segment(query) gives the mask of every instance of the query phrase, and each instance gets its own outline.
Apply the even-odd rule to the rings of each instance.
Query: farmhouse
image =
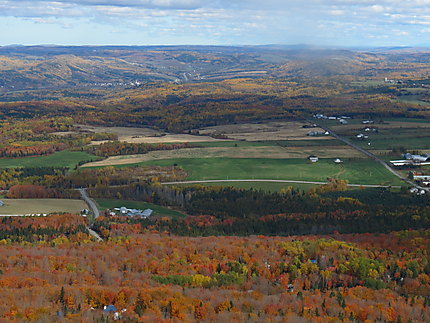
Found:
[[[369,137],[370,136],[361,133],[359,134],[357,134],[356,137],[358,139],[368,139]]]
[[[363,129],[365,132],[378,132],[378,129],[376,128],[367,127]]]
[[[313,155],[309,156],[308,155],[308,160],[309,160],[313,163],[314,163],[318,162],[319,158],[317,156]]]

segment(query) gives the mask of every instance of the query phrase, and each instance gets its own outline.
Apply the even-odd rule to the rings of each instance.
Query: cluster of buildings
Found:
[[[325,135],[329,135],[329,132],[327,131],[309,131],[307,134],[307,136],[314,136]]]
[[[123,206],[123,207],[118,208],[114,208],[115,211],[118,211],[116,212],[110,212],[110,215],[115,215],[118,213],[123,216],[136,217],[147,218],[151,216],[153,212],[153,210],[148,208],[148,209],[143,210],[137,209],[133,209],[127,208]]]
[[[418,183],[425,186],[430,186],[430,175],[421,175],[413,174],[413,180]]]
[[[430,155],[429,153],[422,155],[420,155],[407,153],[402,155],[404,159],[400,160],[393,160],[389,162],[394,166],[415,166],[430,165]]]
[[[346,116],[327,116],[323,114],[314,114],[313,117],[317,119],[335,120],[336,120],[341,124],[348,124],[347,118],[348,119],[350,119],[350,117]]]
[[[425,195],[426,193],[427,192],[423,189],[421,189],[414,187],[410,189],[410,192],[417,195]]]

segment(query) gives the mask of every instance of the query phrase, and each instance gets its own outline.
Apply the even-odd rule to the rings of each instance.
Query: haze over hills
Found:
[[[8,46],[0,47],[0,89],[4,91],[32,89],[76,87],[102,88],[109,87],[133,87],[148,81],[160,80],[180,83],[210,80],[218,80],[242,77],[338,77],[350,76],[361,77],[408,77],[413,70],[413,77],[425,77],[430,65],[430,50],[423,48],[403,48],[349,49],[321,48],[301,45],[293,46],[272,45],[264,46],[240,46],[234,47],[210,46],[53,46]]]

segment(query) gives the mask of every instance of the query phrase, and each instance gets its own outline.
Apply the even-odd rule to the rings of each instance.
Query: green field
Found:
[[[345,159],[344,164],[340,165],[335,164],[332,159],[321,159],[316,163],[309,163],[305,158],[295,159],[258,159],[236,158],[197,158],[193,159],[182,158],[178,159],[173,159],[157,160],[140,163],[137,165],[152,165],[169,166],[176,165],[181,167],[189,173],[188,180],[231,179],[278,179],[312,181],[319,181],[324,182],[330,177],[334,177],[347,180],[351,183],[356,184],[368,184],[401,185],[401,181],[395,177],[381,165],[369,159]]]
[[[29,167],[67,167],[73,169],[79,162],[83,161],[98,160],[102,158],[84,152],[76,151],[72,151],[64,150],[66,151],[57,152],[51,155],[38,157],[11,158],[5,159],[0,159],[0,168],[6,168]]]
[[[0,215],[11,215],[32,214],[47,213],[45,214],[54,213],[78,213],[82,210],[88,207],[83,200],[61,199],[3,199],[4,205],[0,207]]]
[[[182,217],[187,216],[180,212],[164,207],[154,204],[145,202],[137,201],[124,200],[108,199],[96,199],[97,204],[100,211],[103,211],[107,209],[112,209],[124,206],[125,207],[130,208],[141,209],[143,210],[149,208],[154,211],[153,215],[167,216],[178,217]]]
[[[419,128],[420,123],[417,123],[417,128],[411,128],[409,123],[409,127],[403,127],[387,129],[380,129],[378,133],[374,133],[372,132],[368,133],[370,139],[362,140],[358,140],[350,135],[344,136],[346,137],[356,144],[370,150],[376,150],[397,148],[401,147],[409,151],[421,149],[430,149],[430,127],[423,127]],[[354,131],[354,133],[358,133],[361,131]],[[372,143],[369,147],[368,142]]]

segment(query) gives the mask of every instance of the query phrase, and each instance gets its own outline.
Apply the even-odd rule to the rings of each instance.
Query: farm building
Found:
[[[116,208],[115,209],[115,210],[120,212],[121,215],[126,216],[135,217],[139,217],[146,218],[152,215],[153,211],[152,209],[147,209],[143,210],[137,209],[130,209],[123,206],[124,207]]]
[[[307,134],[307,136],[313,136],[326,135],[330,134],[326,131],[309,131]]]
[[[426,194],[426,191],[423,189],[419,189],[414,187],[410,189],[410,192],[417,195],[422,195]]]
[[[412,160],[416,162],[429,162],[430,160],[430,154],[419,155],[407,153],[403,155],[404,158],[408,160]]]
[[[359,134],[357,134],[356,137],[358,139],[368,139],[369,137],[370,136],[361,133]]]
[[[339,164],[343,163],[343,162],[340,158],[336,158],[334,161],[334,163]]]
[[[312,156],[308,156],[308,160],[309,160],[313,163],[314,163],[318,162],[319,158],[317,156],[311,155]]]
[[[413,176],[414,180],[417,180],[430,181],[430,175],[415,175]]]

